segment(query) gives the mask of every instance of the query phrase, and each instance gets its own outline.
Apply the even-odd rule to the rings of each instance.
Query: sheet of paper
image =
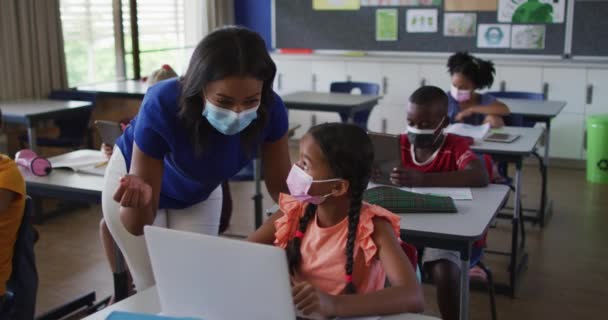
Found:
[[[398,9],[376,9],[376,41],[396,41],[398,37]]]
[[[406,15],[406,29],[408,33],[433,33],[438,31],[438,9],[408,9]]]
[[[476,27],[477,13],[444,13],[444,36],[449,37],[474,37],[476,34]]]
[[[497,0],[445,0],[445,6],[444,10],[447,11],[497,11]]]
[[[476,140],[482,140],[486,136],[490,129],[490,125],[488,123],[478,126],[461,123],[456,123],[447,127],[443,132],[455,134],[457,135],[470,137]]]
[[[313,0],[313,9],[316,10],[360,10],[360,0]]]
[[[511,25],[505,24],[479,24],[477,32],[477,46],[480,48],[510,48],[510,41]]]
[[[497,18],[499,22],[514,23],[563,23],[565,19],[565,12],[566,0],[499,0],[498,5]]]
[[[511,48],[516,49],[545,49],[545,39],[546,29],[545,25],[513,25],[511,35]]]
[[[472,192],[470,188],[423,188],[415,187],[417,188],[412,188],[408,190],[404,188],[404,190],[413,192],[418,193],[431,195],[444,196],[448,196],[455,200],[473,200]]]
[[[442,4],[442,0],[360,0],[362,6],[439,6]]]
[[[351,317],[347,318],[339,317],[335,319],[337,320],[378,320],[382,318],[379,316],[369,316],[367,317]]]

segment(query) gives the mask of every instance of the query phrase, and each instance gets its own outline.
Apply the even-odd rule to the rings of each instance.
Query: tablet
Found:
[[[502,133],[496,132],[495,133],[491,133],[484,138],[485,141],[494,142],[509,143],[513,142],[518,139],[521,136],[517,134]]]
[[[122,135],[122,130],[120,124],[117,122],[101,120],[96,120],[94,123],[100,136],[103,143],[110,146],[113,146],[118,138]]]
[[[399,135],[393,135],[380,133],[368,132],[368,135],[372,141],[374,152],[374,167],[378,169],[380,174],[378,178],[373,180],[374,183],[392,185],[390,179],[390,175],[394,168],[400,166],[401,161],[400,144],[400,139]]]

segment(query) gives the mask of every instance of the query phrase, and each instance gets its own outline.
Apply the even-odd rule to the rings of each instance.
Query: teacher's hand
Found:
[[[113,196],[113,199],[117,202],[119,202],[122,207],[137,208],[143,208],[148,206],[152,199],[152,187],[140,178],[133,175],[126,175],[120,178],[120,184]]]

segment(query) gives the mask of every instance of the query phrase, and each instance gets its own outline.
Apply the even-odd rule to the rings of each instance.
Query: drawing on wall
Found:
[[[444,10],[447,11],[497,11],[497,0],[445,0],[445,6]]]
[[[505,24],[479,24],[477,32],[477,46],[480,48],[510,48],[511,25]]]
[[[476,27],[477,13],[444,13],[444,36],[451,37],[474,37],[476,33]]]
[[[499,0],[498,13],[498,22],[519,23],[563,23],[565,18],[565,6],[566,0]]]
[[[363,6],[439,6],[442,4],[442,0],[360,0],[360,5]]]
[[[316,10],[360,10],[360,0],[313,0],[313,9]]]
[[[376,41],[396,41],[398,37],[398,9],[376,9]]]
[[[543,25],[513,25],[511,32],[511,47],[515,49],[545,49],[545,38],[546,27]]]
[[[407,32],[412,33],[432,33],[438,31],[438,9],[411,9],[406,11],[406,28]]]

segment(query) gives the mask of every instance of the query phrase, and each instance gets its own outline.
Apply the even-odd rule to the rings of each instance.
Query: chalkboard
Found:
[[[601,1],[597,0],[593,1],[587,0],[585,1],[576,1],[574,8],[573,41],[572,39],[572,56],[599,56],[608,57],[608,0]]]
[[[448,53],[465,50],[481,53],[486,53],[540,55],[563,55],[565,38],[566,23],[546,24],[546,35],[545,48],[536,50],[524,49],[509,49],[477,48],[477,37],[443,37],[443,4],[439,7],[415,7],[419,8],[437,8],[439,20],[438,33],[406,33],[406,11],[413,7],[363,7],[355,11],[318,11],[312,9],[312,0],[274,0],[274,8],[275,48],[302,48],[336,50],[386,51],[427,52]],[[393,8],[398,9],[398,41],[375,41],[375,14],[377,8]],[[477,12],[477,23],[497,23],[497,12]]]

